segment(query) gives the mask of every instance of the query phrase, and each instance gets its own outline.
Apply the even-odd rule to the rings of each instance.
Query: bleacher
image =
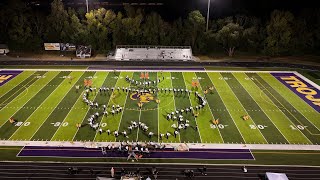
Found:
[[[115,56],[115,60],[123,61],[134,60],[149,60],[178,61],[193,61],[192,50],[190,46],[149,46],[129,45],[120,45],[116,47]]]

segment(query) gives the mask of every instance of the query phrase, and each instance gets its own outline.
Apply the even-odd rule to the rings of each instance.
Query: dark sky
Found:
[[[292,11],[294,13],[298,13],[301,9],[306,8],[318,8],[319,6],[316,0],[211,0],[211,4],[210,13],[211,18],[217,17],[221,17],[239,13],[244,13],[249,15],[262,16],[269,16],[270,12],[275,9],[288,10]],[[189,12],[193,10],[200,10],[204,16],[206,16],[207,10],[207,4],[208,0],[87,0],[92,3],[95,2],[109,2],[110,6],[103,6],[106,8],[110,8],[116,11],[122,8],[121,3],[161,3],[164,5],[152,6],[142,6],[148,11],[156,11],[162,15],[166,19],[175,19],[178,17],[186,17]],[[75,7],[85,7],[85,0],[63,0],[67,6]],[[49,8],[48,4],[53,0],[23,0],[29,2],[31,1],[36,2],[40,2],[40,4],[46,5],[40,8],[43,10]],[[90,4],[90,9],[99,7],[99,5],[94,5]]]

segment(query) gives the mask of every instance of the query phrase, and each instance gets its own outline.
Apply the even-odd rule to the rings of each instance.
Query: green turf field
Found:
[[[21,73],[0,87],[0,140],[60,141],[96,141],[111,142],[128,140],[135,141],[214,143],[277,144],[320,144],[320,114],[307,103],[268,72],[213,72],[209,71],[189,72],[172,72],[168,71],[160,72],[152,71],[148,72],[149,79],[140,79],[141,71],[103,71],[65,70],[61,71],[47,70],[28,70]],[[173,136],[174,129],[172,124],[178,125],[178,121],[167,120],[167,114],[177,110],[199,106],[195,91],[208,102],[203,108],[192,113],[182,113],[184,120],[188,120],[189,127],[181,130],[177,137]],[[99,103],[98,108],[91,108],[83,101],[84,87],[84,79],[90,79],[97,90],[88,93],[87,99]],[[96,112],[100,113],[95,122],[103,130],[102,134],[92,129],[88,123],[88,118]],[[146,131],[135,127],[130,133],[128,129],[132,121],[144,123],[150,128]],[[123,87],[128,89],[151,90],[156,89],[156,92],[143,93],[139,96],[133,92],[122,90]],[[157,90],[157,89],[191,89],[191,93],[172,92]],[[152,81],[151,86],[146,86],[127,82],[126,77],[142,83]],[[112,105],[118,105],[124,109],[115,115],[111,115]],[[116,87],[114,91],[99,92],[99,87]],[[161,140],[158,134],[166,134],[168,131],[171,135],[167,140],[166,136]],[[102,115],[104,103],[107,107],[108,116]],[[16,120],[15,124],[8,121],[11,117]],[[245,115],[249,115],[248,121],[241,118]],[[215,119],[219,119],[218,125],[211,122]],[[117,138],[113,134],[117,130],[120,134]],[[198,82],[198,87],[192,87],[193,82]],[[143,102],[141,109],[137,106],[139,102]],[[124,131],[128,132],[126,137],[120,133]],[[152,137],[148,137],[149,132],[155,133]],[[111,135],[106,134],[106,130],[111,130]],[[76,127],[77,122],[81,124],[81,128]],[[76,90],[77,85],[81,85],[80,89]],[[194,114],[199,114],[195,118]]]

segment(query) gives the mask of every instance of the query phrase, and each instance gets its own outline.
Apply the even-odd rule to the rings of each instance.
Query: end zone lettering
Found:
[[[291,90],[307,103],[314,109],[318,112],[320,112],[320,90],[304,80],[302,76],[301,78],[300,76],[290,72],[281,72],[277,73],[271,73],[272,75]]]
[[[11,78],[13,75],[0,75],[0,84],[1,84],[5,81]]]
[[[7,70],[1,71],[0,69],[0,86],[4,85],[5,83],[9,81],[22,72],[23,71],[5,71]]]

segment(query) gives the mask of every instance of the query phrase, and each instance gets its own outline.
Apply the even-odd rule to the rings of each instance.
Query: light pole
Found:
[[[208,4],[207,17],[206,31],[207,32],[208,32],[209,20],[210,8],[210,4],[211,0],[208,0]]]
[[[88,0],[86,0],[86,4],[87,14],[89,10],[88,5]]]

